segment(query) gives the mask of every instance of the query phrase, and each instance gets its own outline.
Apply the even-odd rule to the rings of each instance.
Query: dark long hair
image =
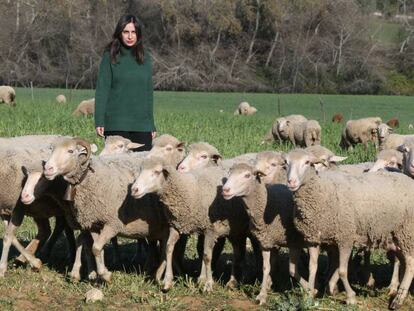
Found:
[[[112,37],[112,40],[106,47],[110,54],[111,63],[114,64],[117,62],[117,58],[120,52],[120,48],[122,44],[122,32],[128,23],[133,23],[134,25],[137,37],[137,43],[132,48],[132,52],[136,59],[139,64],[144,64],[144,48],[143,43],[141,22],[139,20],[136,16],[129,14],[120,17]]]

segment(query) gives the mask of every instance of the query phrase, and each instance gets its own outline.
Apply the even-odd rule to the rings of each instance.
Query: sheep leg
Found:
[[[41,252],[41,258],[45,258],[46,259],[50,257],[50,254],[57,240],[63,231],[65,227],[66,223],[64,217],[56,217],[56,220],[55,227],[50,237],[44,246],[42,247]]]
[[[113,266],[117,266],[120,262],[119,250],[119,246],[118,241],[116,236],[110,240],[112,245],[113,250],[112,251],[112,261]]]
[[[394,252],[388,252],[390,253],[389,256],[391,257],[391,261],[394,261],[393,266],[393,272],[390,284],[388,287],[390,296],[395,296],[397,293],[398,287],[400,283],[399,280],[399,276],[400,262]]]
[[[347,295],[346,302],[349,306],[356,303],[355,295],[356,295],[352,288],[351,287],[348,280],[348,264],[352,251],[352,246],[348,246],[342,245],[343,246],[339,246],[339,271],[338,269],[339,276],[344,286]]]
[[[224,237],[220,237],[219,239],[218,237],[216,244],[214,245],[212,259],[212,267],[216,266],[224,247],[226,238]],[[204,235],[199,235],[197,241],[197,251],[200,259],[203,257]]]
[[[230,280],[226,283],[226,287],[233,289],[237,287],[238,285],[238,280],[240,280],[241,276],[241,266],[242,262],[245,257],[246,249],[246,237],[242,237],[244,238],[234,240],[230,240],[233,248],[233,257],[232,270]]]
[[[270,274],[271,268],[270,260],[271,254],[271,252],[267,250],[262,250],[262,259],[263,257],[262,265],[263,275],[260,293],[255,298],[256,302],[262,305],[266,304],[267,297],[267,293],[270,288],[272,283]]]
[[[74,262],[75,258],[76,246],[76,242],[73,229],[67,224],[66,220],[65,218],[64,228],[66,239],[67,240],[68,254],[69,261],[70,263]]]
[[[370,260],[371,252],[369,249],[366,249],[364,253],[364,271],[368,276],[366,284],[367,287],[373,288],[375,284],[375,280],[373,276],[373,274],[371,270]]]
[[[157,269],[155,276],[156,281],[160,284],[161,278],[166,268],[166,247],[167,239],[162,239],[160,242],[161,261],[160,262],[159,266]]]
[[[99,234],[92,232],[91,233],[94,241],[92,247],[92,252],[95,257],[96,264],[97,268],[97,273],[104,281],[109,282],[111,281],[111,272],[106,268],[103,257],[103,248],[107,242],[109,242],[112,238],[116,236],[117,232],[109,225],[104,225],[104,226]]]
[[[48,219],[34,217],[34,220],[38,229],[38,232],[35,238],[31,240],[29,244],[25,248],[29,253],[34,255],[37,250],[47,239],[50,235],[51,232],[49,223]],[[19,264],[22,264],[26,262],[26,258],[21,254],[14,260]]]
[[[410,287],[410,285],[414,276],[414,257],[413,257],[409,255],[405,255],[405,269],[402,281],[397,292],[397,294],[392,301],[389,307],[392,310],[400,308],[402,306],[403,302],[407,295]]]
[[[260,244],[256,238],[254,236],[250,235],[249,234],[249,239],[250,239],[253,250],[254,255],[255,259],[255,274],[254,272],[255,277],[258,277],[258,273],[263,268],[261,267],[263,260],[261,256],[262,255],[262,251],[260,245]]]
[[[309,277],[308,281],[309,285],[309,289],[312,296],[317,294],[317,290],[315,287],[316,276],[318,265],[318,259],[320,252],[320,247],[318,246],[316,247],[310,247],[308,248],[309,258]]]
[[[299,248],[289,248],[289,273],[292,278],[296,279],[302,287],[306,289],[310,289],[311,291],[315,290],[313,288],[309,288],[309,284],[306,280],[301,277],[298,271],[298,267],[297,264],[299,260],[300,256],[301,249]]]
[[[203,292],[211,292],[213,287],[214,281],[213,281],[211,265],[213,248],[216,240],[213,236],[209,235],[205,235],[204,246],[203,263],[204,261],[205,269],[206,281],[203,290]]]
[[[84,240],[84,234],[82,231],[77,238],[76,241],[76,248],[75,259],[70,274],[69,274],[71,279],[75,281],[80,281],[81,277],[80,275],[80,271],[82,263],[81,260],[81,256]]]
[[[162,290],[164,292],[166,292],[171,289],[172,285],[173,277],[173,269],[172,265],[173,255],[175,245],[178,240],[180,235],[178,231],[172,227],[170,227],[169,234],[167,242],[166,251],[166,271],[164,277],[164,286]]]

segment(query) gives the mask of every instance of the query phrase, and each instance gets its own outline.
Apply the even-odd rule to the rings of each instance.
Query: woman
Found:
[[[144,49],[141,26],[136,16],[132,15],[125,15],[120,18],[115,29],[112,40],[106,47],[99,69],[95,98],[95,121],[96,133],[100,136],[104,137],[112,135],[119,135],[129,139],[133,142],[144,144],[144,146],[136,149],[135,151],[150,150],[152,143],[152,139],[156,136],[153,114],[152,60],[148,51]]]

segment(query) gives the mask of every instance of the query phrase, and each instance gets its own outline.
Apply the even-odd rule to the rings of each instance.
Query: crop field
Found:
[[[71,266],[67,261],[65,240],[61,239],[47,262],[40,271],[34,271],[24,266],[15,267],[13,258],[18,254],[12,251],[6,277],[0,280],[0,310],[28,310],[46,308],[52,310],[99,310],[103,309],[118,310],[136,309],[141,310],[345,310],[386,310],[388,304],[387,287],[393,269],[382,251],[373,252],[372,259],[376,288],[372,289],[353,283],[357,293],[358,305],[350,307],[344,305],[345,295],[341,293],[333,297],[321,293],[313,300],[288,278],[287,254],[282,251],[278,269],[273,274],[273,288],[266,307],[258,307],[253,300],[260,290],[260,281],[254,278],[254,256],[248,252],[244,270],[244,283],[236,290],[227,290],[224,285],[228,279],[231,266],[231,248],[226,246],[214,274],[216,282],[212,294],[203,294],[195,282],[199,266],[196,254],[194,238],[191,238],[186,251],[186,269],[189,275],[178,277],[172,290],[165,295],[150,277],[141,274],[142,260],[136,250],[136,243],[131,240],[121,239],[121,265],[112,265],[112,248],[108,245],[105,249],[106,262],[110,270],[114,272],[111,284],[91,283],[87,281],[72,283],[66,275]],[[342,124],[333,124],[329,121],[334,113],[342,113],[346,119],[379,115],[384,121],[396,116],[400,121],[400,127],[395,132],[409,134],[408,124],[414,123],[414,97],[385,96],[313,95],[281,94],[166,92],[155,92],[155,118],[158,134],[169,133],[188,143],[206,141],[217,147],[224,157],[231,157],[242,153],[276,149],[286,151],[292,149],[290,145],[260,144],[275,118],[281,115],[299,113],[319,121],[323,127],[322,144],[341,156],[348,156],[347,163],[373,161],[376,149],[371,145],[367,152],[359,146],[349,153],[340,150],[339,145]],[[0,137],[34,134],[62,134],[82,137],[103,147],[103,140],[95,135],[93,117],[73,117],[71,113],[80,101],[94,96],[93,90],[34,89],[33,94],[30,89],[17,88],[16,108],[0,105]],[[35,234],[35,225],[27,217],[18,232],[18,238],[26,245]],[[233,112],[241,100],[247,101],[258,109],[258,114],[251,116],[234,116]],[[85,302],[85,293],[94,286],[100,288],[104,294],[103,301],[91,304]],[[320,256],[319,283],[323,285],[323,273],[327,265],[326,256]],[[408,296],[402,310],[414,310],[414,299]],[[59,94],[65,94],[68,100],[66,104],[55,104],[55,97]],[[360,273],[356,270],[350,278],[355,280]]]

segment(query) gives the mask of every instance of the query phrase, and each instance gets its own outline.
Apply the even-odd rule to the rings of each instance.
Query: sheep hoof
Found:
[[[162,287],[162,292],[165,293],[167,293],[171,288],[172,287],[172,283],[170,282],[166,282],[163,288]]]
[[[338,293],[338,289],[337,285],[336,285],[332,287],[330,286],[329,285],[328,293],[329,295],[334,296]]]
[[[20,266],[20,265],[24,265],[27,261],[27,260],[24,256],[20,255],[16,258],[15,259],[15,265]]]
[[[354,295],[349,295],[351,296],[347,297],[346,302],[347,305],[353,305],[357,303],[357,301],[355,297],[355,294],[352,294]]]
[[[233,279],[231,279],[226,283],[226,287],[230,289],[236,289],[238,285],[238,284],[237,280]]]
[[[203,289],[203,292],[207,292],[208,293],[212,292],[213,288],[213,286],[212,282],[208,281],[210,282],[206,282]]]
[[[96,271],[91,271],[88,275],[88,280],[93,281],[97,279],[97,275]]]
[[[78,273],[70,273],[70,275],[69,276],[72,282],[79,282],[81,278],[80,279],[80,274]]]
[[[106,271],[100,275],[101,279],[108,283],[110,283],[112,278],[112,273],[110,271]]]
[[[398,287],[399,286],[390,286],[389,288],[388,295],[391,297],[395,297],[397,295]]]
[[[256,303],[260,305],[261,305],[261,306],[266,304],[267,296],[268,295],[263,294],[259,294],[255,299]]]
[[[36,271],[39,271],[42,267],[42,261],[39,259],[35,258],[32,264],[32,269]]]
[[[399,309],[402,305],[404,299],[403,296],[403,290],[398,290],[396,295],[394,299],[392,301],[389,306],[389,309],[394,310],[395,310]]]
[[[204,284],[206,280],[206,278],[204,277],[199,276],[197,280],[197,283],[200,284]]]
[[[375,280],[372,275],[373,274],[371,274],[368,281],[366,285],[367,287],[372,289],[373,287],[374,289],[375,284]]]
[[[1,268],[3,269],[0,269],[0,278],[4,278],[5,276],[6,269],[5,268]]]

